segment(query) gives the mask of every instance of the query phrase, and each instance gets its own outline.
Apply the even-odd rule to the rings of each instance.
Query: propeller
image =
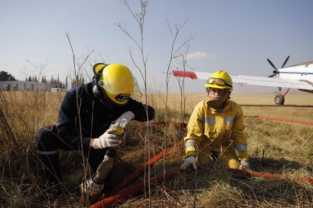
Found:
[[[291,56],[287,56],[281,67],[282,68],[284,68],[290,57]]]
[[[277,68],[271,60],[267,58],[268,63],[274,68],[273,73],[273,74],[268,76],[269,78],[270,76],[270,78],[275,76],[278,72],[278,69]]]
[[[270,78],[275,76],[275,75],[279,73],[278,69],[271,60],[267,58],[268,63],[274,68],[273,72],[274,73],[268,76],[269,78],[270,76]],[[281,64],[281,68],[284,68],[290,57],[291,56],[287,56],[282,65]]]

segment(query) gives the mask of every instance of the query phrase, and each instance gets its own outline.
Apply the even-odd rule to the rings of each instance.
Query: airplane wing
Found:
[[[253,85],[257,86],[278,87],[294,89],[313,90],[313,83],[305,80],[293,80],[274,78],[255,76],[235,75],[237,76],[232,76],[232,79],[234,83],[243,84]],[[194,79],[202,79],[206,80],[210,77],[211,73],[203,72],[186,71],[178,70],[173,70],[173,75],[176,77],[182,77]]]

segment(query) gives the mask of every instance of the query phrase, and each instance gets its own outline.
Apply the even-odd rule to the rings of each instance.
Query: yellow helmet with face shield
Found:
[[[109,64],[109,65],[105,67],[100,75],[98,84],[101,87],[105,90],[105,92],[110,100],[117,104],[123,105],[127,103],[134,89],[134,81],[133,76],[129,68],[124,65],[120,64]]]
[[[225,71],[220,70],[215,72],[214,72],[208,80],[204,86],[207,88],[224,89],[228,90],[232,90],[233,86],[232,79],[230,75]]]

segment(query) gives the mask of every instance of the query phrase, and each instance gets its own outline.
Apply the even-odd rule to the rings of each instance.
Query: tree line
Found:
[[[68,79],[66,77],[66,80],[64,84],[59,78],[59,76],[56,78],[52,77],[51,76],[49,80],[46,76],[39,77],[35,76],[29,76],[27,77],[26,77],[25,81],[32,82],[42,83],[49,84],[55,87],[60,88],[64,88],[66,87],[68,83]],[[0,81],[18,81],[14,76],[9,73],[5,71],[0,71]]]

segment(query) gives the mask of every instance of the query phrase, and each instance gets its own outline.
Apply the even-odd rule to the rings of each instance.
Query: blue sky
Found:
[[[225,69],[234,74],[269,75],[272,69],[266,61],[267,57],[271,58],[276,65],[280,66],[287,55],[291,56],[289,65],[313,59],[313,1],[309,0],[202,0],[149,0],[144,31],[146,53],[148,57],[149,87],[162,89],[170,52],[171,36],[167,24],[179,24],[186,23],[178,40],[178,45],[190,37],[194,38],[190,43],[188,65],[193,69],[210,72],[219,69]],[[139,38],[138,27],[123,2],[119,0],[69,0],[65,1],[31,0],[26,1],[12,0],[0,0],[0,70],[6,70],[19,79],[23,79],[28,75],[58,75],[62,78],[73,72],[71,52],[65,34],[69,32],[79,63],[90,51],[94,50],[85,68],[87,72],[91,64],[100,61],[111,63],[124,63],[132,68],[139,82],[141,81],[131,62],[129,55],[130,50],[136,53],[136,49],[134,45],[128,38],[116,25],[121,23],[134,37]],[[201,90],[201,84],[188,82],[189,90]],[[137,0],[128,0],[131,8],[138,9],[139,4]],[[179,67],[180,63],[176,61],[173,67]],[[170,88],[175,89],[175,80]]]

